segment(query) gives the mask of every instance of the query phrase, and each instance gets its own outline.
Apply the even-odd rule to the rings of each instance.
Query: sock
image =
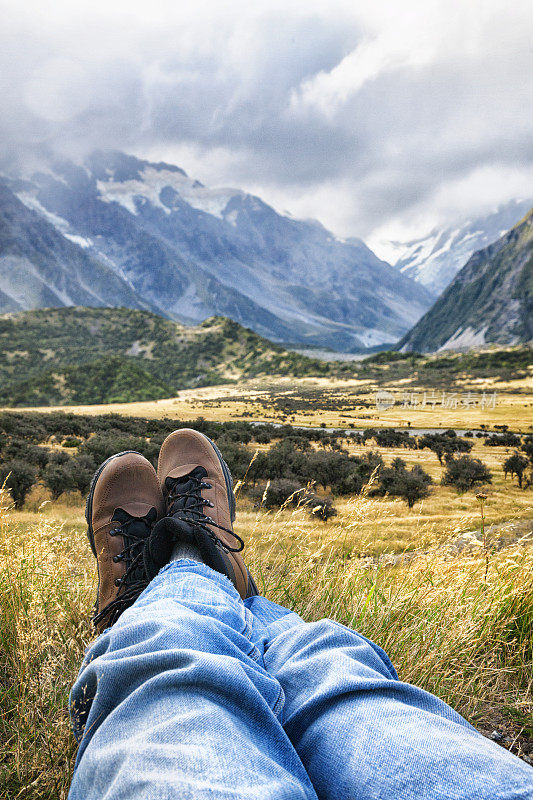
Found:
[[[182,559],[191,559],[199,562],[204,563],[199,550],[195,545],[178,541],[174,547],[171,554],[170,561]]]

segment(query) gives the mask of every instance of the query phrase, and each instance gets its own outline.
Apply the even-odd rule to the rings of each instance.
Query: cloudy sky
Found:
[[[351,0],[245,0],[48,0],[0,0],[3,27],[0,36],[0,144],[4,156],[26,158],[33,145],[44,142],[77,157],[93,146],[119,148],[144,157],[176,163],[207,184],[243,187],[296,216],[317,218],[340,236],[361,236],[386,257],[385,240],[423,235],[436,225],[452,223],[511,198],[533,196],[533,6],[529,0]]]

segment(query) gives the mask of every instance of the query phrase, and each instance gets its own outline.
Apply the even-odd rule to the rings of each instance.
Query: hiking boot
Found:
[[[164,501],[154,468],[141,454],[133,451],[126,451],[110,457],[99,467],[92,480],[86,506],[87,533],[93,553],[97,560],[99,581],[93,621],[98,633],[114,624],[125,609],[132,605],[157,571],[151,563],[148,553],[147,542],[154,524],[164,513]]]
[[[245,543],[233,530],[232,524],[235,518],[235,499],[230,471],[216,445],[206,436],[192,429],[181,429],[173,432],[163,441],[158,462],[158,475],[166,505],[166,517],[155,526],[152,539],[154,548],[159,554],[163,551],[162,540],[167,537],[171,547],[180,541],[198,548],[203,560],[207,565],[230,578],[243,599],[260,594],[240,555]]]

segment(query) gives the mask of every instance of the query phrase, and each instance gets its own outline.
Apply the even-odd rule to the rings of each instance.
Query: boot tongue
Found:
[[[192,508],[198,510],[198,497],[200,494],[199,484],[207,475],[205,468],[198,466],[184,476],[177,478],[168,477],[165,482],[165,486],[169,493],[176,496],[170,509],[172,514]]]
[[[145,539],[149,536],[151,528],[155,522],[157,517],[156,508],[152,508],[144,517],[134,517],[122,508],[117,508],[111,520],[116,521],[122,525],[127,524],[124,534],[132,537]]]
[[[139,544],[135,547],[135,543],[143,540],[148,541],[153,526],[157,518],[157,512],[155,508],[150,509],[146,515],[142,517],[134,517],[123,509],[118,508],[111,519],[120,523],[123,527],[122,533],[125,546],[134,545],[126,559],[126,566],[142,552],[144,545]],[[138,581],[142,581],[145,577],[144,568],[144,560],[141,558],[129,573],[127,583]]]

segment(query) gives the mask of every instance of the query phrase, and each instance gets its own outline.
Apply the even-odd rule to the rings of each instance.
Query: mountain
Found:
[[[4,184],[0,183],[0,310],[13,311],[39,306],[88,305],[96,306],[109,305],[123,305],[135,308],[148,307],[127,282],[112,269],[57,231],[56,227],[39,214],[27,208]]]
[[[55,227],[58,233],[100,264],[109,267],[149,309],[166,317],[194,324],[212,315],[225,315],[276,341],[349,351],[396,340],[429,308],[432,297],[424,287],[377,258],[360,240],[340,241],[315,221],[303,221],[279,214],[259,198],[234,189],[211,189],[188,177],[179,167],[163,163],[152,163],[116,152],[95,152],[81,165],[51,158],[41,169],[7,176],[9,186],[21,202]],[[117,305],[111,295],[108,305]]]
[[[489,214],[468,221],[456,228],[451,227],[440,230],[435,230],[426,237],[403,243],[396,242],[392,243],[398,255],[395,266],[401,273],[414,279],[426,287],[435,297],[441,294],[474,252],[484,248],[496,241],[525,215],[533,204],[533,198],[523,201],[513,200],[500,206]]]
[[[287,351],[234,322],[224,318],[210,318],[198,326],[190,327],[145,311],[122,308],[66,308],[44,309],[0,316],[0,405],[23,406],[125,402],[172,397],[181,389],[232,382],[261,375],[272,377],[288,375],[325,375],[342,368]]]
[[[434,305],[399,343],[396,348],[402,351],[434,352],[438,350],[466,348],[487,343],[508,344],[533,342],[533,209],[522,221],[495,243],[474,254]]]

